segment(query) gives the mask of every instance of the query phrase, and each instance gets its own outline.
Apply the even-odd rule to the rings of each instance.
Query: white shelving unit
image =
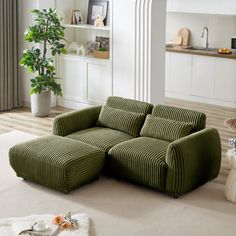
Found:
[[[72,28],[87,29],[92,30],[96,30],[100,31],[98,30],[110,31],[110,27],[108,26],[100,27],[96,27],[92,25],[84,24],[75,25],[73,24],[64,24],[63,26],[66,28]]]
[[[58,101],[58,105],[74,108],[81,107],[81,103],[98,104],[104,103],[107,97],[112,95],[112,26],[112,1],[109,0],[109,8],[108,8],[110,19],[107,26],[101,27],[96,27],[92,25],[86,24],[87,20],[87,15],[89,0],[69,0],[65,1],[61,0],[56,0],[56,6],[58,13],[63,19],[63,25],[65,28],[65,37],[68,43],[76,42],[85,46],[88,41],[95,41],[96,36],[105,37],[109,37],[110,43],[110,59],[101,59],[95,58],[91,55],[84,56],[72,54],[59,55],[57,62],[57,68],[58,77],[61,78],[61,82],[63,91],[63,98]],[[81,12],[84,20],[84,24],[77,24],[79,25],[70,24],[72,10],[78,10],[78,8]]]

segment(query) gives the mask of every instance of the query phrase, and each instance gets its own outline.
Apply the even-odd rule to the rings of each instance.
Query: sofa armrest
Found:
[[[86,108],[81,110],[65,113],[56,117],[53,123],[53,133],[54,135],[65,136],[70,134],[74,132],[89,128],[96,126],[96,123],[98,119],[101,110],[101,106],[93,106],[95,107]]]
[[[195,133],[177,140],[171,143],[168,148],[166,156],[166,162],[168,166],[166,189],[167,192],[175,197],[177,197],[182,194],[191,190],[204,183],[217,177],[220,169],[221,159],[221,144],[219,135],[217,130],[212,128],[208,128]]]

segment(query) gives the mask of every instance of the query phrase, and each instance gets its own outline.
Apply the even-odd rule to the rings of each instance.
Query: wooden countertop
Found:
[[[217,51],[217,49],[203,50],[197,49],[186,49],[181,47],[183,46],[166,46],[166,51],[171,52],[182,53],[186,54],[190,54],[206,56],[216,57],[232,59],[236,59],[236,51],[233,51],[232,54],[219,54]]]

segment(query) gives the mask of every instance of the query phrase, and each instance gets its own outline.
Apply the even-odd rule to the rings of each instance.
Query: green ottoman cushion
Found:
[[[166,152],[168,147],[170,143],[167,141],[159,140],[147,137],[142,137],[130,140],[117,145],[110,150],[107,157],[106,162],[106,171],[113,176],[130,181],[136,183],[150,187],[159,191],[165,191],[167,171],[168,167],[165,161]]]
[[[9,152],[10,162],[11,165],[19,177],[36,182],[63,192],[67,193],[77,187],[98,178],[103,168],[105,157],[105,152],[96,147],[77,141],[58,136],[45,136],[47,137],[38,138],[12,147]]]

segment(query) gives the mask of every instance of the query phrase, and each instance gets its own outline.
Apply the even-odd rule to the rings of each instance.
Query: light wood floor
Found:
[[[171,105],[187,108],[204,112],[207,116],[207,127],[212,127],[216,128],[219,132],[221,137],[222,147],[222,166],[218,182],[224,183],[228,175],[229,168],[225,160],[225,153],[228,148],[228,138],[236,136],[236,133],[231,130],[231,129],[224,126],[224,120],[228,118],[236,118],[236,109],[234,109],[216,106],[179,100],[171,99],[166,99],[166,104]],[[18,130],[41,136],[50,134],[52,129],[52,124],[54,117],[62,113],[69,111],[69,109],[59,107],[52,109],[50,117],[43,118],[39,118],[32,116],[29,109],[25,108],[21,108],[12,110],[7,112],[0,113],[0,134],[14,130]]]

